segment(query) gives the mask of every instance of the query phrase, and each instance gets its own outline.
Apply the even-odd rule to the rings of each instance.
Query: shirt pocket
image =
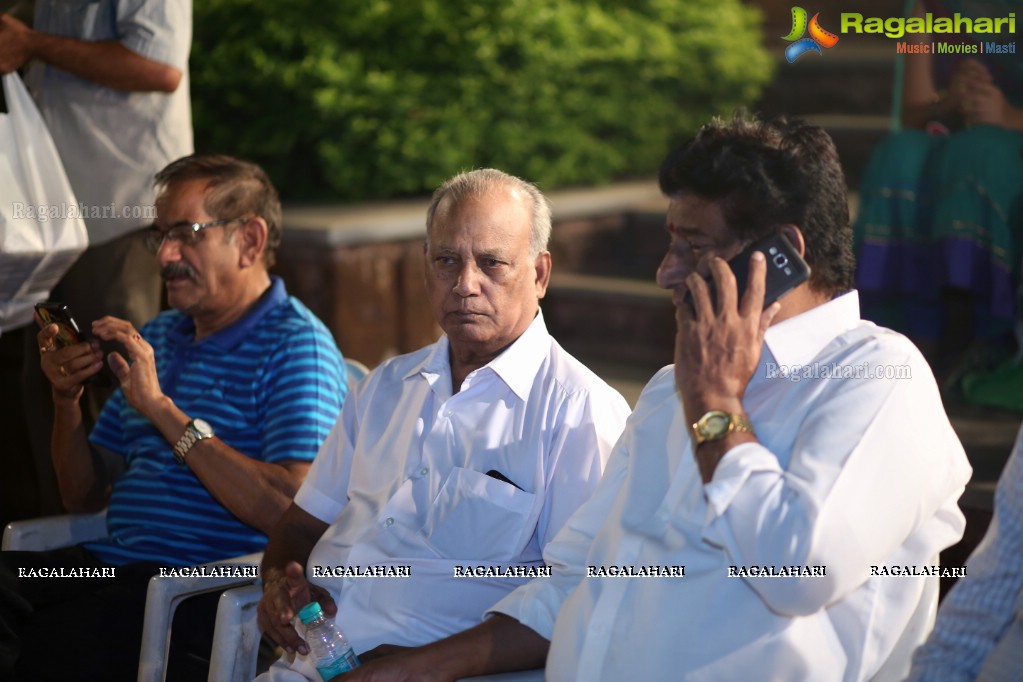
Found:
[[[426,542],[440,558],[467,559],[476,562],[496,562],[509,561],[520,554],[523,544],[529,536],[527,525],[530,519],[536,495],[474,470],[455,467],[449,474],[429,510],[427,520],[422,531]]]

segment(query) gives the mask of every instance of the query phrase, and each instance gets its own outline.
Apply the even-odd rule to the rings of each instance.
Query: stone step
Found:
[[[673,346],[675,332],[674,309],[670,292],[658,287],[651,281],[647,281],[555,271],[543,303],[544,316],[551,333],[565,349],[587,364],[627,366],[633,374],[649,378],[657,369],[672,362]]]
[[[865,44],[839,45],[822,55],[810,54],[791,64],[784,59],[782,46],[777,48],[778,59],[773,80],[766,88],[756,106],[758,111],[771,115],[784,114],[804,116],[809,114],[878,115],[889,115],[891,109],[895,59],[895,43],[884,38],[880,44],[872,40]]]

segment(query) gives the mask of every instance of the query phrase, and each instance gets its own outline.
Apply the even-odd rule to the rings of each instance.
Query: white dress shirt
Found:
[[[885,661],[921,598],[925,578],[871,576],[871,565],[929,566],[935,554],[961,537],[965,521],[956,503],[972,471],[945,414],[931,372],[916,348],[902,336],[859,319],[858,298],[853,292],[769,328],[761,361],[742,399],[760,442],[739,445],[727,452],[707,485],[701,481],[671,366],[658,373],[644,390],[593,497],[570,520],[544,553],[555,574],[517,589],[492,609],[513,616],[552,641],[546,673],[551,680],[855,680],[869,679]],[[641,566],[685,566],[684,577],[586,577],[587,567]],[[728,577],[731,567],[823,567],[826,574],[801,577]],[[788,378],[769,376],[785,369]]]
[[[300,507],[330,525],[312,552],[305,572],[312,582],[329,588],[338,604],[337,623],[359,653],[383,643],[419,646],[478,624],[484,611],[528,578],[454,577],[458,567],[542,566],[542,549],[596,487],[608,455],[624,427],[630,409],[622,396],[562,349],[548,333],[539,313],[525,333],[494,361],[468,375],[458,392],[453,394],[448,340],[384,363],[356,386],[346,399],[339,422],[325,442],[295,500]],[[314,578],[317,566],[410,566],[410,577]],[[319,679],[303,656],[292,664],[310,680]],[[273,680],[303,679],[283,672],[283,659],[270,670]]]
[[[1021,429],[1010,457],[999,480],[995,496],[994,515],[984,538],[967,560],[968,574],[959,580],[945,598],[940,608],[934,630],[926,643],[916,651],[910,680],[914,682],[971,682],[979,678],[1013,680],[1023,678],[1023,667],[1016,663],[1012,674],[998,675],[991,668],[992,664],[1006,653],[1023,651],[1023,563],[1023,429]],[[996,655],[991,654],[999,649],[1009,649]]]

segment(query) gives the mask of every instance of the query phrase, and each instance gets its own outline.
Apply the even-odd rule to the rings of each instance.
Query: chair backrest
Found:
[[[344,360],[347,370],[349,386],[352,386],[366,376],[370,371],[368,367],[360,361],[345,357]]]

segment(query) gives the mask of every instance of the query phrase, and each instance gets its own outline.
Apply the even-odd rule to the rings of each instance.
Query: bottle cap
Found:
[[[318,602],[314,601],[306,605],[299,611],[298,616],[303,624],[307,624],[319,617],[323,614],[322,608]]]

